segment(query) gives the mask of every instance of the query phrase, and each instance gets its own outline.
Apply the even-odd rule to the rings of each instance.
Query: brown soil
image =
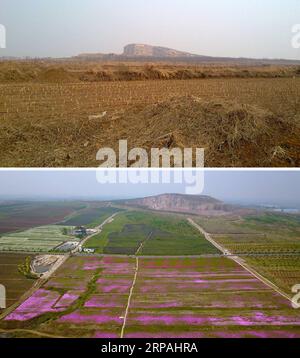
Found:
[[[207,101],[192,96],[188,97],[174,98],[156,105],[147,106],[143,111],[127,111],[117,120],[123,129],[122,138],[128,138],[131,146],[146,148],[160,148],[164,147],[171,148],[205,148],[205,158],[206,166],[213,167],[231,167],[292,166],[300,165],[299,136],[299,127],[293,119],[288,121],[256,106],[244,105],[231,101],[215,100]]]
[[[294,117],[284,118],[267,110],[251,105],[241,104],[235,101],[223,100],[206,100],[191,96],[171,98],[156,105],[149,105],[143,108],[139,106],[134,106],[126,110],[112,111],[102,118],[78,119],[74,118],[73,122],[52,120],[44,121],[18,122],[18,128],[3,124],[0,131],[2,148],[0,158],[2,165],[13,162],[14,166],[77,166],[82,167],[99,165],[95,158],[98,150],[104,147],[111,147],[118,151],[118,140],[123,139],[128,139],[129,149],[139,147],[147,149],[154,148],[205,148],[205,166],[210,167],[291,167],[300,165],[300,133],[299,120]]]
[[[70,82],[74,81],[74,76],[64,68],[50,68],[43,71],[38,75],[36,79],[38,82],[47,83],[61,83]]]
[[[0,216],[0,235],[5,233],[9,233],[29,229],[34,227],[53,224],[64,219],[64,218],[73,213],[75,209],[71,207],[66,207],[56,206],[48,207],[41,204],[35,204],[29,205],[23,209],[17,210],[9,214]]]

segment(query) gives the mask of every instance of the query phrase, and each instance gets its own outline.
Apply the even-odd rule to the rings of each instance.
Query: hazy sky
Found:
[[[170,47],[195,53],[216,56],[283,58],[300,59],[300,49],[292,49],[291,42],[293,25],[300,23],[300,0],[294,0],[41,0],[0,0],[0,23],[7,28],[7,50],[0,49],[0,56],[69,56],[84,52],[121,52],[124,45],[128,43],[145,43]]]
[[[91,170],[87,171],[57,171],[53,170],[49,171],[16,171],[11,170],[0,172],[0,199],[7,198],[60,198],[64,199],[77,198],[92,198],[94,199],[140,197],[154,195],[164,193],[184,193],[185,189],[184,185],[174,185],[151,184],[135,185],[131,184],[123,185],[117,184],[105,185],[101,185],[97,182],[95,171]],[[235,202],[296,205],[300,208],[300,171],[221,171],[216,170],[206,172],[205,177],[205,184],[203,193],[226,201]]]

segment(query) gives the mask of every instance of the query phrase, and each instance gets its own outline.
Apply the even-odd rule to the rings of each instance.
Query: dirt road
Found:
[[[102,224],[97,227],[96,227],[93,229],[97,231],[96,232],[90,235],[85,238],[80,242],[80,246],[83,247],[88,240],[97,235],[101,232],[104,226],[112,221],[119,213],[114,213],[114,214],[105,220]],[[75,254],[79,252],[79,246],[72,251],[72,254]]]
[[[219,244],[212,238],[210,234],[205,231],[201,226],[196,223],[190,218],[189,217],[188,221],[190,224],[201,232],[209,242],[217,248],[226,256],[230,259],[234,261],[243,268],[250,273],[256,278],[265,284],[265,285],[274,290],[278,293],[285,298],[290,301],[292,300],[292,297],[288,295],[277,287],[275,284],[256,271],[256,270],[251,267],[241,258],[235,255],[234,255],[228,250],[224,247]]]
[[[66,254],[68,255],[62,255],[60,259],[55,263],[51,269],[35,282],[35,284],[26,292],[21,297],[16,303],[6,309],[0,316],[0,320],[4,319],[7,316],[11,313],[20,305],[31,296],[40,288],[44,285],[47,281],[58,269],[70,256],[70,254]]]
[[[226,256],[232,255],[230,251],[220,245],[215,241],[211,238],[210,234],[207,233],[202,227],[197,224],[191,219],[189,217],[188,221],[189,223],[204,235],[207,241],[208,241]]]
[[[120,338],[123,340],[126,327],[127,320],[130,306],[133,293],[136,284],[139,268],[139,259],[140,258],[136,257],[136,263],[135,272],[132,284],[128,298],[127,304],[124,317],[123,323],[121,331]]]
[[[77,254],[79,247],[70,253],[67,253],[63,255],[60,255],[57,261],[50,270],[43,274],[27,292],[14,304],[5,310],[0,316],[0,320],[4,319],[7,316],[12,312],[23,302],[31,296],[40,288],[44,285],[49,278],[63,265],[72,254]],[[118,213],[115,213],[104,221],[102,224],[95,228],[97,232],[85,238],[81,243],[83,246],[85,242],[92,237],[100,233],[104,225],[110,222]]]

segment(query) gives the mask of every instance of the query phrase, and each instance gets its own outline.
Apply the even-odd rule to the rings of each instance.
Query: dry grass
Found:
[[[284,120],[268,111],[255,106],[247,105],[242,105],[235,101],[213,100],[208,101],[195,97],[179,97],[160,104],[148,107],[130,120],[130,116],[126,115],[125,121],[141,123],[138,133],[144,133],[144,140],[140,140],[139,146],[148,148],[155,147],[206,148],[206,166],[222,166],[229,167],[248,166],[253,167],[266,166],[295,165],[293,159],[285,141],[289,137],[294,136],[295,131],[300,130],[293,120]],[[146,137],[151,139],[145,142]],[[133,138],[132,143],[137,142]],[[128,131],[128,138],[131,132]],[[167,134],[162,137],[162,133]],[[164,142],[160,139],[165,138]]]
[[[298,127],[300,120],[300,79],[278,78],[276,79],[219,79],[123,82],[36,84],[29,83],[0,85],[0,165],[7,167],[13,166],[21,167],[97,166],[96,153],[101,147],[117,147],[118,139],[128,139],[130,147],[168,146],[203,147],[207,148],[205,166],[300,166],[300,144]],[[101,118],[103,111],[108,114]]]
[[[181,80],[211,78],[282,78],[299,76],[299,66],[257,65],[218,64],[201,65],[165,63],[127,63],[109,62],[61,61],[52,61],[8,61],[0,62],[0,83],[22,83],[26,82],[43,83],[58,83],[67,82],[71,83],[90,82],[117,81],[134,81],[157,80]]]

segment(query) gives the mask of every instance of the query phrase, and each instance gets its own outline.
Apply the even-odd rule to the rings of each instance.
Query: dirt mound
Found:
[[[3,122],[0,127],[0,135],[1,149],[0,162],[2,166],[67,167],[94,167],[100,164],[96,159],[96,154],[100,148],[112,148],[118,153],[120,139],[128,139],[128,149],[143,148],[150,152],[152,148],[205,148],[205,167],[300,167],[300,118],[289,116],[282,117],[258,107],[225,100],[206,100],[191,96],[187,97],[177,97],[157,104],[144,107],[135,106],[125,110],[107,111],[106,115],[67,117],[63,119],[42,117],[32,121]],[[101,108],[100,113],[107,108]]]
[[[295,145],[292,149],[290,145],[292,138],[299,138],[299,126],[295,120],[283,119],[268,111],[255,106],[241,104],[232,101],[216,100],[208,101],[191,96],[187,97],[174,98],[168,101],[146,107],[145,109],[131,114],[126,112],[123,119],[130,125],[139,124],[136,133],[144,133],[137,138],[131,138],[133,143],[149,148],[157,147],[206,148],[206,166],[268,166],[295,165],[295,161],[299,159],[299,143],[297,149],[298,157],[295,159]]]
[[[71,73],[66,70],[67,69],[56,67],[58,68],[51,68],[43,70],[38,76],[37,79],[38,82],[47,83],[60,83],[71,82],[75,79],[74,78]]]
[[[63,83],[74,82],[79,83],[88,82],[135,81],[160,80],[187,80],[191,79],[220,78],[288,78],[299,77],[300,73],[299,66],[283,66],[275,65],[265,66],[259,65],[255,66],[227,64],[202,64],[194,65],[186,63],[167,63],[123,62],[110,61],[106,62],[100,61],[33,60],[21,61],[0,61],[0,83],[21,83],[25,82],[42,83]]]
[[[21,69],[15,68],[10,69],[9,67],[9,69],[5,69],[0,71],[0,82],[8,83],[12,82],[12,83],[16,82],[17,83],[21,82],[25,82],[33,80],[36,76],[36,75],[35,71],[25,71]]]

